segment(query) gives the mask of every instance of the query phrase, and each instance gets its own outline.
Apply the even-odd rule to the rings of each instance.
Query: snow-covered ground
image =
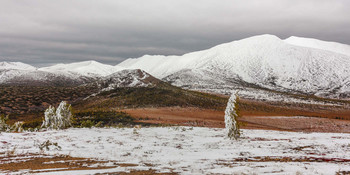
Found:
[[[0,152],[9,152],[15,148],[14,154],[43,153],[37,145],[46,141],[56,142],[60,148],[52,146],[51,150],[43,152],[50,155],[61,154],[77,157],[96,158],[117,161],[121,163],[134,163],[140,165],[132,168],[137,169],[148,169],[150,164],[154,165],[150,167],[160,172],[178,172],[182,174],[208,174],[212,173],[233,174],[261,174],[265,173],[270,174],[333,174],[340,171],[350,171],[350,163],[346,159],[350,157],[350,134],[328,133],[307,133],[258,130],[243,130],[243,138],[237,141],[229,140],[224,137],[224,129],[203,128],[197,127],[159,127],[138,129],[130,128],[103,128],[81,129],[72,129],[57,131],[14,133],[0,133]],[[95,170],[92,172],[108,172],[125,171],[127,168],[114,168],[116,169]],[[89,171],[77,171],[69,171],[70,174],[89,174]],[[62,171],[57,173],[63,174],[67,172]]]

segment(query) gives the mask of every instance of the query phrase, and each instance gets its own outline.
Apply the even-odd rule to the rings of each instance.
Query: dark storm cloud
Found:
[[[57,1],[37,0],[33,1],[13,0],[1,0],[0,5],[0,60],[15,61],[21,61],[37,65],[88,60],[95,60],[106,63],[115,64],[127,58],[141,56],[145,54],[162,54],[167,55],[174,54],[178,55],[193,51],[205,49],[226,42],[256,35],[268,33],[276,35],[281,38],[292,36],[303,36],[350,44],[350,1],[342,0],[335,0],[331,1],[325,0],[252,0],[248,1],[222,0],[198,0],[194,1],[182,0],[117,0],[63,0]]]

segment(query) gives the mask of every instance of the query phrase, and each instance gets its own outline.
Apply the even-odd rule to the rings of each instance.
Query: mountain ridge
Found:
[[[52,74],[59,77],[61,76],[73,79],[90,79],[95,80],[125,69],[140,69],[145,71],[155,77],[171,83],[176,86],[182,87],[190,89],[224,94],[228,94],[233,89],[238,89],[245,90],[253,87],[254,92],[265,88],[275,91],[314,95],[322,97],[337,98],[345,99],[350,97],[350,69],[350,56],[339,52],[338,46],[350,47],[343,44],[318,40],[314,39],[297,37],[291,37],[283,40],[273,35],[266,34],[247,38],[218,45],[208,49],[189,53],[179,56],[145,55],[139,58],[130,58],[114,66],[100,63],[96,61],[86,61],[67,64],[58,64],[51,66],[39,68],[29,67],[27,71],[32,71],[33,77],[39,77],[43,74]],[[10,64],[7,62],[0,62],[0,83],[5,81],[6,77],[20,77],[29,73],[22,70],[24,66],[19,66],[17,72],[23,72],[18,74],[10,75],[14,72],[15,66],[10,69],[1,68],[1,64]],[[301,46],[304,40],[307,46]],[[85,84],[89,81],[81,81]],[[16,78],[10,81],[15,82]]]
[[[171,82],[175,80],[168,77],[177,74],[177,75],[186,70],[193,70],[196,72],[210,72],[209,74],[216,75],[208,78],[203,75],[194,75],[198,77],[202,76],[202,79],[210,79],[213,81],[228,79],[236,79],[233,81],[242,81],[274,90],[285,91],[292,91],[325,97],[340,98],[348,98],[350,90],[350,73],[347,67],[350,67],[350,57],[342,54],[320,49],[299,46],[290,44],[275,36],[271,35],[260,35],[219,45],[206,50],[190,53],[180,56],[146,56],[139,58],[126,60],[118,65],[128,68],[143,69],[156,77]],[[191,88],[194,84],[202,84],[193,80],[179,83],[183,86]],[[179,80],[181,76],[176,76],[175,79]],[[232,87],[235,88],[243,88],[241,87]],[[207,84],[215,84],[209,82]]]
[[[287,43],[299,46],[308,47],[318,49],[325,50],[342,54],[349,56],[350,56],[350,46],[348,45],[335,42],[325,41],[320,40],[311,38],[307,38],[301,37],[292,36],[288,38],[283,41],[287,42]]]

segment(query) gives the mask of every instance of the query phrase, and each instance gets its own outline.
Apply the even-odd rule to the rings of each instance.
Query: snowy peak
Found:
[[[153,86],[159,83],[161,81],[157,79],[153,77],[153,76],[142,70],[138,69],[132,70],[134,69],[129,69],[131,70],[125,70],[119,71],[108,76],[104,78],[99,82],[104,84],[104,86],[108,85],[103,91],[116,88],[123,87],[146,87]]]
[[[123,68],[119,66],[113,66],[105,64],[100,63],[96,61],[82,61],[84,62],[79,62],[67,64],[59,64],[48,67],[44,67],[39,69],[39,70],[44,71],[55,73],[72,73],[81,75],[86,76],[98,77],[99,76],[106,76],[118,71],[123,70]]]
[[[7,62],[3,61],[5,62],[0,62],[0,70],[8,70],[12,69],[17,70],[36,70],[36,68],[28,64],[27,64],[20,62]]]
[[[120,88],[132,88],[149,87],[153,87],[158,85],[161,81],[161,80],[155,78],[151,75],[144,71],[139,69],[128,69],[120,71],[119,71],[103,78],[91,83],[84,85],[87,86],[93,87],[98,90],[98,92],[91,95],[84,99],[87,99],[91,97],[93,97],[103,92],[107,92]]]
[[[250,37],[243,39],[235,41],[232,42],[240,42],[244,43],[245,42],[253,44],[254,43],[260,44],[261,43],[280,43],[282,40],[278,37],[274,35],[266,34],[262,34],[264,35],[259,35]]]
[[[317,39],[300,37],[292,36],[284,40],[286,43],[298,46],[313,48],[318,49],[325,50],[350,56],[350,47],[349,45],[333,42],[319,40]]]
[[[156,56],[146,55],[139,58],[131,58],[126,60],[119,64],[119,66],[132,69],[141,69],[146,71],[158,78],[163,78],[174,73],[181,70],[190,69],[196,69],[207,66],[211,62],[215,61],[215,59],[219,59],[231,62],[235,60],[235,55],[239,60],[241,56],[246,56],[260,54],[268,54],[272,52],[271,50],[276,50],[277,47],[280,47],[285,44],[281,39],[273,35],[260,35],[232,42],[218,45],[209,49],[190,53],[179,56],[170,56],[154,55]]]

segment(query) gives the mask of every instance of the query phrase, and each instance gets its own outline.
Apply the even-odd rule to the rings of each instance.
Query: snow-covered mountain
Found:
[[[51,66],[47,67],[39,68],[39,70],[53,73],[66,74],[76,74],[85,76],[90,77],[97,77],[106,76],[116,72],[125,69],[123,68],[118,66],[114,66],[100,63],[96,61],[82,61],[84,62],[79,62],[67,64],[58,64]]]
[[[36,67],[31,66],[31,65],[20,62],[0,62],[0,70],[8,70],[12,69],[19,70],[36,70]]]
[[[13,85],[18,85],[51,86],[75,86],[90,82],[94,80],[93,78],[82,76],[73,77],[66,75],[57,74],[43,71],[35,70],[26,70],[10,69],[8,70],[0,70],[0,84]]]
[[[159,79],[165,80],[173,85],[195,90],[206,91],[224,94],[228,94],[234,89],[241,89],[240,93],[253,98],[259,97],[266,99],[266,94],[273,92],[316,95],[316,96],[346,99],[350,97],[350,50],[348,45],[306,38],[291,37],[284,40],[272,35],[260,35],[219,45],[209,49],[190,53],[180,56],[166,56],[158,55],[154,56],[146,55],[140,58],[128,59],[115,66],[108,65],[92,61],[88,61],[66,64],[59,64],[47,67],[37,68],[20,62],[0,62],[0,84],[25,82],[29,84],[33,81],[37,83],[47,82],[60,85],[66,80],[71,85],[78,85],[104,79],[101,77],[117,76],[116,72],[127,69],[139,69],[147,72]]]
[[[233,89],[241,89],[252,88],[258,90],[263,89],[284,92],[303,93],[336,98],[346,98],[350,97],[350,57],[342,53],[333,46],[342,44],[334,44],[320,41],[313,45],[320,48],[315,48],[300,46],[303,41],[297,41],[296,37],[284,40],[272,35],[260,35],[216,46],[210,49],[191,53],[180,56],[152,56],[146,55],[140,58],[126,60],[118,65],[120,66],[132,69],[142,69],[158,78],[168,81],[177,86],[188,87],[186,88],[222,93],[226,93]],[[328,49],[321,49],[321,46]],[[289,44],[294,40],[293,44]]]
[[[0,84],[30,85],[61,86],[73,86],[91,82],[103,77],[124,69],[118,66],[113,66],[104,64],[94,61],[83,61],[85,62],[80,62],[68,64],[59,64],[47,67],[40,68],[36,68],[30,65],[24,63],[18,62],[0,62]]]

